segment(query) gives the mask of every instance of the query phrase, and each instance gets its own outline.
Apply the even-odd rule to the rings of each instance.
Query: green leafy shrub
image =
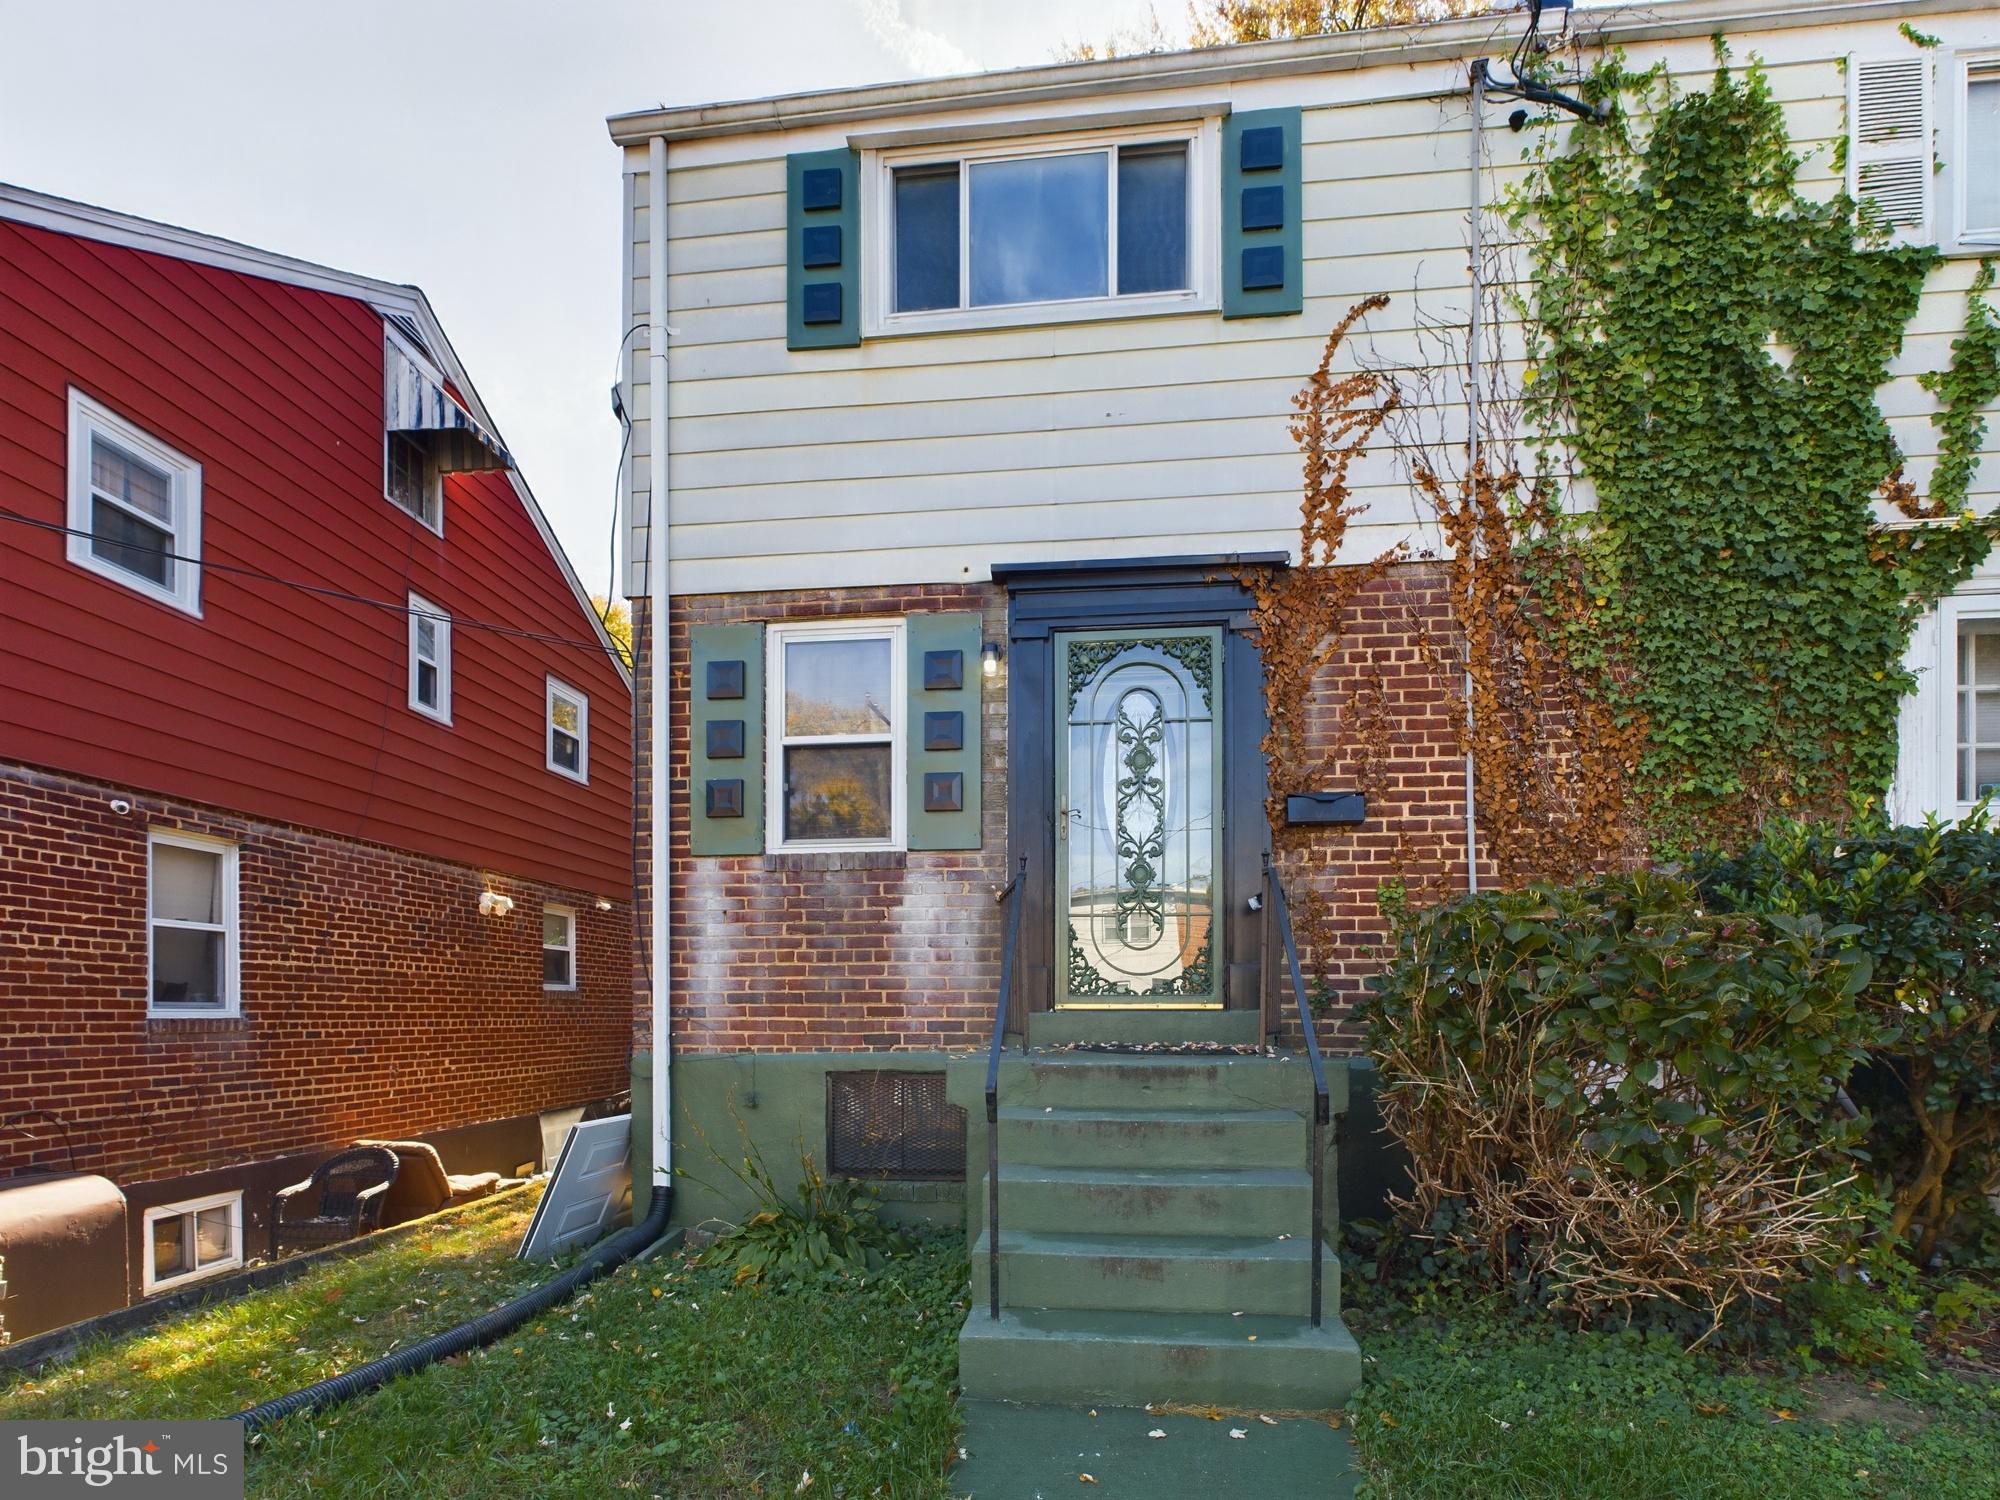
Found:
[[[1695,1311],[1713,1327],[1740,1297],[1768,1298],[1805,1271],[1835,1257],[1853,1207],[1835,1190],[1848,1180],[1849,1129],[1830,1106],[1833,1089],[1864,1055],[1869,1033],[1855,999],[1870,981],[1868,958],[1817,915],[1707,912],[1691,882],[1654,872],[1481,895],[1395,917],[1393,955],[1358,1012],[1384,1079],[1379,1098],[1386,1122],[1412,1154],[1414,1191],[1398,1206],[1411,1233],[1478,1253],[1496,1281],[1545,1286],[1550,1300],[1589,1316],[1662,1299]]]
[[[1870,962],[1871,980],[1859,996],[1869,1032],[1871,1067],[1856,1077],[1854,1094],[1870,1120],[1864,1156],[1889,1207],[1888,1230],[1920,1265],[1940,1254],[1970,1262],[1991,1244],[1988,1195],[2000,1190],[2000,1053],[1994,1030],[2000,1015],[2000,840],[1981,810],[1957,823],[1895,828],[1879,813],[1868,813],[1847,830],[1792,822],[1772,824],[1757,843],[1731,858],[1708,857],[1697,864],[1701,884],[1713,903],[1740,911],[1766,911],[1835,924]]]
[[[754,1191],[759,1207],[742,1224],[719,1237],[703,1256],[706,1264],[733,1267],[736,1281],[785,1287],[823,1282],[865,1272],[884,1258],[908,1252],[910,1242],[877,1215],[879,1195],[875,1184],[855,1179],[826,1176],[808,1152],[800,1152],[801,1181],[790,1196],[783,1194],[759,1153],[751,1147],[734,1173]]]

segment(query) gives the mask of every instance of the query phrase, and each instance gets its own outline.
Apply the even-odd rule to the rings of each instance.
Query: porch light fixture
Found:
[[[983,676],[989,679],[996,677],[998,673],[1001,659],[1001,647],[997,641],[985,641],[981,649],[981,667]]]
[[[510,914],[516,904],[512,898],[503,894],[488,890],[482,893],[479,899],[478,908],[481,915],[499,917],[504,917]]]

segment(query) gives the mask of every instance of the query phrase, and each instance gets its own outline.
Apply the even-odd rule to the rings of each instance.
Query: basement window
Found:
[[[190,614],[200,615],[201,466],[75,389],[69,389],[69,439],[68,558],[73,563],[142,594]]]
[[[142,1220],[142,1282],[144,1291],[150,1295],[243,1265],[243,1193],[238,1191],[146,1209]]]
[[[835,1175],[891,1180],[963,1180],[966,1173],[966,1117],[964,1109],[946,1102],[946,1076],[942,1071],[831,1071],[827,1075],[828,1170]]]

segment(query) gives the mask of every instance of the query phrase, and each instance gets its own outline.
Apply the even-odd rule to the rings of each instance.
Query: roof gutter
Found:
[[[630,146],[655,138],[687,140],[874,122],[894,117],[1178,88],[1207,88],[1265,78],[1463,59],[1480,53],[1519,26],[1519,16],[1505,12],[1450,21],[1004,71],[683,107],[664,107],[615,115],[607,121],[612,140]],[[1575,13],[1570,28],[1587,44],[1602,46],[1711,35],[1719,29],[1775,30],[1988,9],[1991,0],[1676,0],[1671,5],[1635,4]]]

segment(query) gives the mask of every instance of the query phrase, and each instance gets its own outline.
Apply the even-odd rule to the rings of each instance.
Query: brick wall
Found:
[[[599,912],[593,896],[16,766],[0,766],[0,1036],[6,1040],[0,1116],[45,1107],[68,1122],[80,1167],[125,1182],[164,1178],[377,1136],[407,1136],[605,1098],[625,1089],[629,1020],[630,911],[623,902]],[[151,829],[183,829],[239,845],[242,1017],[147,1019],[146,843]],[[579,988],[568,993],[541,988],[541,910],[545,900],[577,911]],[[59,1146],[31,1147],[12,1134],[0,1138],[0,1174],[67,1161]],[[508,918],[480,917],[477,897],[489,887],[516,900]],[[132,804],[122,816],[109,805],[115,796]]]
[[[991,894],[1005,879],[1005,675],[985,682],[981,701],[983,849],[975,851],[764,855],[693,859],[686,846],[688,756],[688,629],[696,625],[977,610],[986,614],[986,639],[1005,639],[1005,597],[991,585],[963,585],[675,598],[669,636],[674,714],[670,740],[671,802],[676,811],[671,893],[675,1048],[689,1052],[967,1047],[985,1042],[998,985],[1001,913]],[[650,930],[651,847],[643,816],[638,850],[640,961],[635,980],[634,1047],[651,1047],[645,936]],[[636,796],[643,811],[650,799],[650,752],[642,733]],[[649,722],[648,674],[641,663],[641,725]],[[651,637],[643,607],[634,623],[642,642]]]
[[[957,853],[753,856],[692,859],[684,842],[688,763],[688,630],[691,625],[976,608],[986,612],[986,639],[1005,639],[1006,596],[991,584],[683,597],[673,601],[670,642],[674,722],[670,738],[670,792],[677,832],[671,884],[675,1048],[687,1052],[966,1047],[987,1040],[998,979],[1003,914],[990,894],[1006,877],[1006,672],[986,684],[983,715],[984,849]],[[1339,655],[1318,683],[1309,715],[1314,750],[1332,755],[1328,784],[1368,792],[1369,820],[1359,828],[1315,830],[1288,859],[1305,967],[1329,980],[1336,998],[1321,1030],[1329,1048],[1353,1050],[1341,1023],[1375,963],[1382,931],[1375,898],[1380,882],[1400,875],[1420,897],[1464,882],[1464,769],[1450,721],[1458,674],[1436,670],[1431,657],[1451,650],[1440,569],[1417,562],[1395,568],[1357,601]],[[635,977],[634,1046],[651,1047],[646,945],[652,850],[643,817],[637,851],[640,945]],[[635,622],[641,649],[641,724],[648,722],[647,621],[642,608]],[[642,733],[638,759],[638,805],[649,806],[651,756]],[[1298,900],[1307,885],[1320,894],[1319,903]]]

